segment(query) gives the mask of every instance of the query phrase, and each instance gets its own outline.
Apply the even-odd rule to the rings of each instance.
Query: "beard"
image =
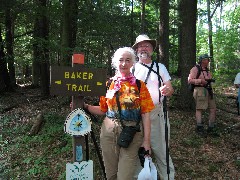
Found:
[[[143,52],[138,52],[137,55],[138,58],[141,59],[147,59],[151,57],[151,54],[146,51],[141,51]]]

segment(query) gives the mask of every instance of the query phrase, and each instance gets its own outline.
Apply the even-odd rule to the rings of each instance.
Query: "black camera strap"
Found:
[[[212,100],[213,98],[213,92],[212,88],[211,81],[207,81],[203,72],[204,79],[208,82],[207,83],[204,87],[206,89],[207,89],[208,92],[210,97],[211,97]]]
[[[120,122],[123,128],[125,126],[122,121],[121,112],[121,107],[119,99],[119,91],[117,91],[116,94],[116,100],[118,108],[119,116]]]

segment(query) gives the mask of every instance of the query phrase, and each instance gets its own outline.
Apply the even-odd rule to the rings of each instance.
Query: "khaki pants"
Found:
[[[155,156],[157,169],[160,175],[160,178],[166,180],[168,179],[167,171],[166,152],[165,130],[165,122],[163,110],[162,106],[157,106],[156,104],[156,108],[150,113],[151,125],[151,145],[154,157]],[[169,160],[170,176],[169,174],[170,180],[174,179],[175,170],[170,154],[169,155]],[[167,116],[168,134],[168,140],[170,140],[170,126],[168,117]]]
[[[166,155],[166,151],[165,130],[165,121],[164,116],[163,109],[161,105],[155,105],[155,108],[150,112],[151,126],[151,142],[152,156],[155,162],[154,162],[157,168],[157,170],[161,180],[168,180],[167,168]],[[174,180],[175,172],[174,166],[171,158],[169,153],[169,167],[170,171],[169,178],[170,180]],[[138,163],[137,172],[136,170],[135,179],[136,179],[142,168],[140,164],[141,163]],[[168,117],[167,116],[168,134],[168,138],[170,141],[170,126]]]
[[[102,125],[100,137],[100,141],[104,163],[107,179],[108,180],[132,180],[134,175],[136,171],[137,163],[139,161],[138,154],[138,150],[141,145],[142,145],[143,139],[143,132],[141,127],[141,132],[136,133],[132,142],[128,148],[122,148],[117,145],[117,138],[118,138],[121,131],[120,121],[114,121],[106,117]],[[129,125],[131,124],[127,124],[125,125]],[[142,128],[142,123],[141,126]]]
[[[207,89],[203,87],[195,87],[193,95],[194,99],[195,99],[196,107],[197,110],[204,110],[208,108],[211,109],[216,109],[215,98],[215,97],[214,95],[212,100],[209,94]]]

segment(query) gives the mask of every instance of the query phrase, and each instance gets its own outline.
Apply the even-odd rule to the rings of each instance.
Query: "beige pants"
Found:
[[[163,108],[161,105],[155,105],[155,108],[150,112],[151,126],[151,143],[152,155],[151,155],[155,161],[156,162],[154,162],[157,168],[157,170],[161,180],[168,180],[167,168],[166,155],[166,151],[165,130],[165,121],[164,117]],[[171,156],[169,154],[169,168],[170,172],[169,177],[170,180],[174,180],[175,172],[175,170]],[[142,168],[139,162],[138,164],[135,179],[137,179],[137,177]],[[168,138],[170,141],[170,126],[168,117],[167,116],[168,134]]]
[[[104,163],[107,179],[108,180],[132,180],[136,170],[137,164],[139,160],[138,155],[138,150],[141,145],[142,145],[143,139],[143,132],[141,127],[141,132],[136,133],[132,142],[128,148],[122,148],[117,145],[117,140],[121,131],[121,127],[119,121],[114,121],[106,117],[102,125],[100,137],[100,141]],[[131,124],[127,124],[125,125],[129,125]],[[141,126],[142,128],[142,123]]]

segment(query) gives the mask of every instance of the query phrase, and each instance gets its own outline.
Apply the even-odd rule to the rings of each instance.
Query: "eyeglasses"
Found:
[[[138,45],[138,48],[150,48],[152,46],[150,45]]]

